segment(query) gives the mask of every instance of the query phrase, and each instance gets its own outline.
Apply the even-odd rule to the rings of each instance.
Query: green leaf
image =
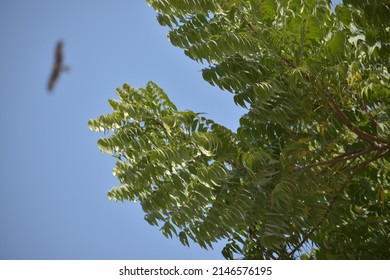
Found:
[[[182,230],[179,234],[179,238],[182,244],[188,247],[190,246],[188,240],[186,233],[183,231]]]
[[[343,53],[345,48],[346,36],[344,32],[339,30],[338,30],[333,33],[331,38],[327,43],[329,56],[334,59],[336,59],[340,57]]]
[[[99,150],[101,150],[103,152],[110,154],[112,154],[114,149],[111,145],[109,141],[106,139],[99,139],[98,142],[98,146]]]

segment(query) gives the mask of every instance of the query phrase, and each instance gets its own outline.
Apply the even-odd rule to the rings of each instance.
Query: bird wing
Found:
[[[48,85],[48,90],[51,91],[52,91],[61,71],[62,66],[63,54],[63,43],[60,41],[59,41],[56,46],[55,55],[55,59],[52,70],[49,80]]]
[[[63,42],[61,41],[59,41],[56,46],[55,57],[55,63],[59,65],[62,65],[63,55]]]

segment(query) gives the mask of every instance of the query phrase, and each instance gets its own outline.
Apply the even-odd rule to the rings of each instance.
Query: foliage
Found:
[[[203,77],[208,82],[232,93],[236,104],[249,110],[241,119],[239,128],[234,132],[192,111],[179,111],[158,86],[150,81],[144,90],[125,85],[116,91],[120,99],[108,101],[114,112],[89,121],[89,128],[98,131],[111,131],[110,135],[99,140],[99,148],[118,159],[114,173],[122,184],[109,192],[109,199],[140,201],[149,224],[161,226],[162,234],[171,237],[176,235],[185,246],[191,239],[206,249],[220,239],[229,240],[222,252],[225,258],[268,259],[288,259],[303,258],[328,259],[390,259],[390,189],[389,170],[390,139],[389,34],[390,9],[388,1],[345,1],[332,12],[329,0],[185,0],[148,0],[149,4],[158,12],[159,24],[170,28],[168,36],[172,44],[183,49],[187,56],[204,64]]]

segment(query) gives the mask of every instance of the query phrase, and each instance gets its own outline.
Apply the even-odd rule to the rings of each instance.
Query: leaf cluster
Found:
[[[97,131],[110,131],[111,135],[98,141],[99,148],[118,159],[114,173],[122,184],[109,192],[110,199],[140,201],[150,224],[160,226],[164,236],[176,236],[187,246],[191,239],[206,249],[219,239],[229,240],[222,252],[225,258],[270,259],[316,258],[321,259],[352,259],[389,258],[390,206],[389,154],[390,150],[389,24],[390,10],[386,1],[345,1],[332,12],[329,0],[215,0],[211,1],[195,0],[178,1],[148,0],[149,4],[158,12],[157,19],[161,25],[169,27],[168,38],[174,46],[181,48],[188,57],[204,64],[203,77],[209,83],[231,93],[236,104],[247,109],[236,132],[221,126],[197,113],[177,110],[162,89],[150,81],[144,90],[125,85],[117,90],[120,100],[109,100],[114,113],[89,121],[90,128]]]

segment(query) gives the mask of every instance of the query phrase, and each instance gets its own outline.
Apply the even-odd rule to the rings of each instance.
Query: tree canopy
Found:
[[[156,10],[158,23],[169,28],[168,38],[173,45],[183,49],[186,56],[203,64],[202,76],[207,82],[233,94],[234,102],[248,110],[242,117],[237,131],[232,131],[193,111],[179,111],[160,87],[152,82],[139,89],[126,84],[117,89],[118,100],[108,100],[113,112],[88,121],[90,129],[109,133],[98,141],[99,149],[117,158],[114,175],[118,177],[121,186],[112,188],[107,196],[114,201],[139,201],[145,213],[146,222],[160,227],[166,237],[177,237],[186,246],[190,239],[206,249],[219,240],[228,240],[222,252],[224,258],[267,259],[390,259],[390,156],[390,105],[389,66],[390,6],[388,1],[364,0],[346,0],[332,11],[330,0],[148,0],[148,4]]]

